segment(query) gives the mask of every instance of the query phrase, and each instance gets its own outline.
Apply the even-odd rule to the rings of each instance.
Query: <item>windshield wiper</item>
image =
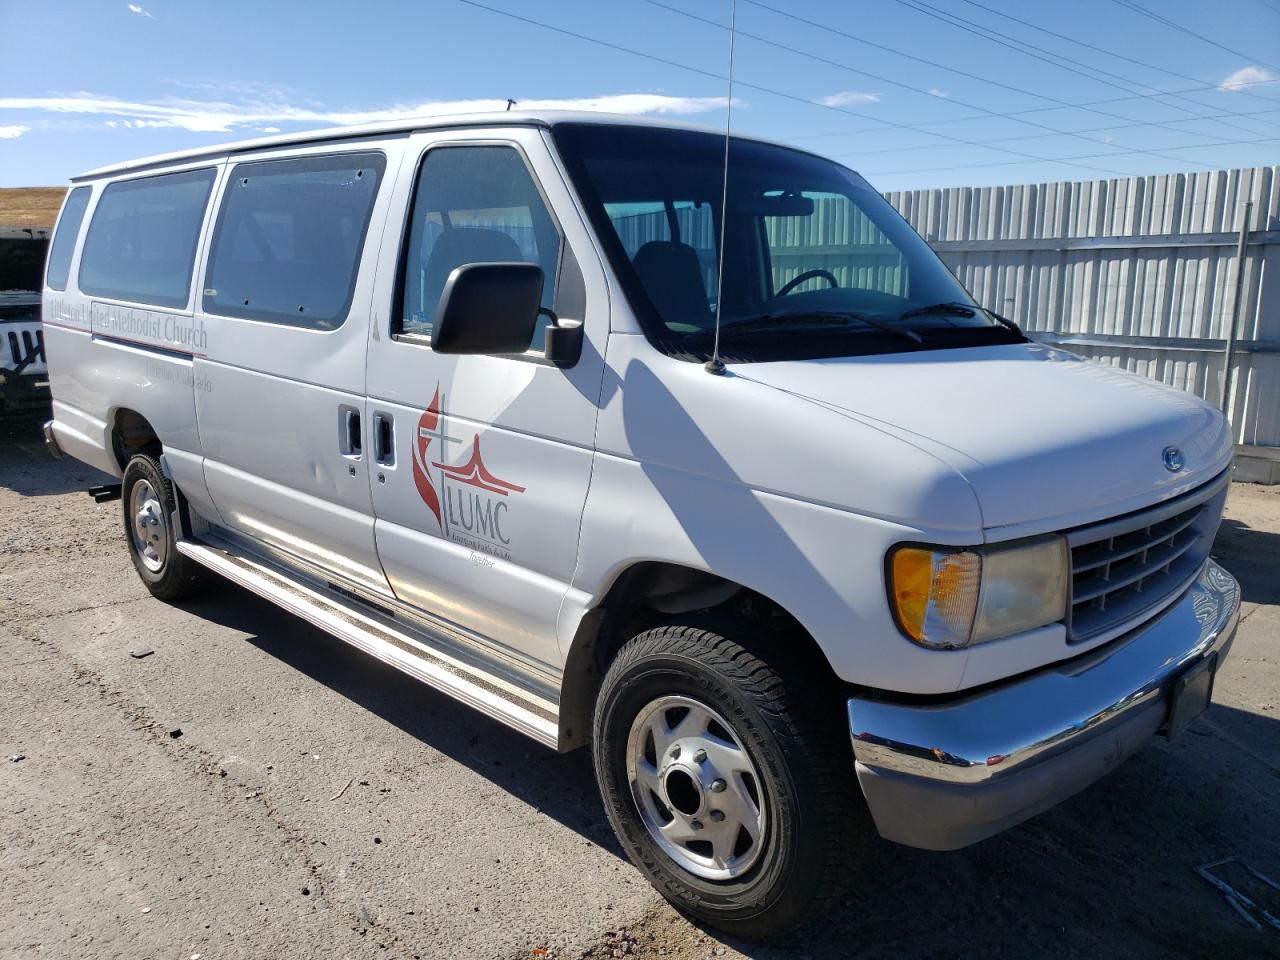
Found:
[[[1021,340],[1026,341],[1030,339],[1026,335],[1020,326],[1015,322],[1003,316],[988,308],[982,307],[981,311],[999,324],[1018,336]]]
[[[1023,340],[1027,339],[1021,328],[1014,322],[988,308],[979,306],[974,307],[958,302],[945,302],[924,306],[906,311],[900,315],[900,320],[918,316],[937,315],[967,317],[974,317],[979,311]]]
[[[862,323],[887,333],[908,339],[917,344],[924,342],[919,334],[914,330],[883,321],[864,314],[852,311],[813,311],[781,313],[769,313],[746,317],[722,324],[722,331],[756,330],[787,326],[793,323],[818,323],[824,325],[846,326],[851,322]]]
[[[970,318],[977,314],[975,309],[958,302],[942,302],[907,310],[900,315],[900,319],[906,319],[919,316],[936,315],[956,316]]]

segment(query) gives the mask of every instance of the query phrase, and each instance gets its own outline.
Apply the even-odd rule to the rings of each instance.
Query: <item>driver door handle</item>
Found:
[[[395,466],[395,451],[394,418],[390,415],[382,413],[375,413],[373,419],[374,458],[377,463],[383,466],[391,467]]]

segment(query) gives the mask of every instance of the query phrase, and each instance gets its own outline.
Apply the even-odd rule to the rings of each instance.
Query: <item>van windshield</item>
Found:
[[[717,301],[721,299],[721,352],[725,359],[743,362],[855,355],[997,343],[1023,338],[984,313],[928,246],[878,193],[853,171],[819,157],[783,147],[733,138],[730,145],[723,287],[716,285],[725,151],[723,136],[702,132],[600,124],[558,124],[552,132],[599,237],[649,339],[666,353],[698,361],[710,357]]]

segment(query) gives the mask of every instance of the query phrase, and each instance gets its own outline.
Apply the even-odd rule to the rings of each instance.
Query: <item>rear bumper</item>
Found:
[[[63,459],[65,454],[58,442],[57,438],[54,431],[54,421],[51,420],[44,423],[43,428],[43,435],[47,450],[56,459]]]
[[[1166,722],[1172,685],[1183,672],[1208,655],[1225,656],[1237,627],[1240,597],[1238,584],[1224,569],[1209,560],[1196,581],[1167,611],[1127,636],[1073,660],[954,701],[923,706],[855,698],[847,701],[858,779],[880,833],[887,839],[926,849],[945,850],[966,846],[1025,820],[1083,789],[1141,748]]]
[[[52,455],[73,458],[96,468],[117,478],[121,476],[122,469],[115,457],[107,424],[103,421],[70,404],[54,399],[52,405],[54,419],[45,423],[44,432],[47,447]]]

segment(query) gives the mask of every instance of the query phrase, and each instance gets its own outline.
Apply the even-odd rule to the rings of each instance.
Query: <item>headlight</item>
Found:
[[[900,546],[891,553],[888,566],[890,602],[900,628],[910,638],[924,646],[947,649],[998,638],[1061,620],[1065,616],[1069,583],[1069,553],[1065,540],[1057,536],[1007,547],[959,549]]]

